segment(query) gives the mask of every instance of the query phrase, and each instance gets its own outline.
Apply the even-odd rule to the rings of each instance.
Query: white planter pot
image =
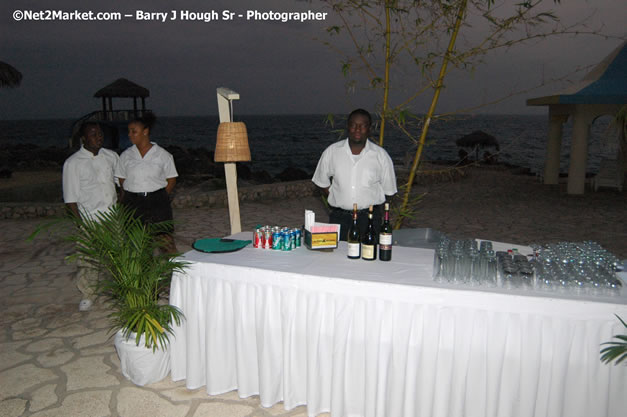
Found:
[[[133,332],[128,340],[123,336],[122,329],[115,334],[114,344],[120,360],[123,375],[137,385],[142,386],[160,381],[169,374],[171,366],[169,348],[157,349],[153,352],[152,348],[146,348],[143,335],[138,347],[135,341],[136,334]]]

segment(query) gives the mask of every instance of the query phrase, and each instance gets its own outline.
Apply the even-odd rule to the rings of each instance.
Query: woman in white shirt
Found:
[[[133,119],[128,126],[128,135],[133,145],[121,154],[119,168],[116,172],[123,190],[121,202],[126,206],[135,210],[135,214],[145,223],[156,223],[173,220],[169,196],[173,190],[178,176],[172,155],[167,151],[155,143],[150,141],[150,132],[156,121],[155,115],[147,112],[144,116]],[[172,234],[174,228],[171,228],[170,233],[163,235],[168,241],[168,252],[176,252],[176,248]]]

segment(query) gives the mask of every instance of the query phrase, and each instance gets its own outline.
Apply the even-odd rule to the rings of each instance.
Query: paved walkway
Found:
[[[74,283],[76,267],[63,261],[73,248],[54,236],[43,236],[31,243],[24,240],[41,220],[2,220],[0,224],[0,305],[4,306],[0,319],[0,416],[75,417],[101,416],[150,417],[231,417],[306,416],[305,406],[286,411],[281,403],[267,409],[260,406],[258,396],[240,400],[236,392],[209,397],[203,389],[188,391],[182,382],[174,383],[169,378],[147,387],[137,387],[121,375],[119,361],[108,332],[107,311],[97,304],[91,312],[78,313],[77,305],[81,297]],[[478,237],[517,243],[594,239],[623,258],[627,258],[627,194],[610,191],[588,194],[583,197],[566,196],[560,187],[542,187],[534,178],[478,171],[458,182],[417,187],[418,191],[429,193],[418,205],[417,217],[409,224],[418,227],[430,227],[459,236]],[[297,200],[249,203],[242,206],[242,227],[249,231],[257,224],[301,225],[305,207],[322,214],[323,208],[319,199],[311,197]],[[229,234],[228,209],[176,209],[177,230],[176,239],[179,250],[186,251],[196,238],[223,236]]]
[[[147,387],[137,387],[122,376],[118,358],[108,331],[107,311],[98,304],[88,313],[79,313],[76,308],[81,297],[74,284],[76,264],[65,264],[64,257],[72,252],[72,246],[55,236],[43,236],[30,243],[24,240],[42,220],[0,220],[0,303],[3,307],[0,324],[0,417],[75,417],[123,416],[128,417],[233,417],[306,416],[305,406],[287,412],[280,403],[271,408],[262,408],[257,396],[241,400],[235,391],[219,396],[208,396],[203,389],[191,391],[186,389],[183,382],[174,383],[169,378]],[[228,209],[183,209],[174,212],[178,223],[176,239],[179,251],[186,251],[197,238],[229,235]],[[277,223],[296,226],[301,224],[305,207],[322,212],[320,200],[309,198],[296,201],[246,204],[242,206],[242,228],[249,231],[258,223]]]

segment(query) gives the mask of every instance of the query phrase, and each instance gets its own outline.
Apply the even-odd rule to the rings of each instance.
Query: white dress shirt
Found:
[[[385,202],[386,195],[394,195],[397,191],[396,180],[393,163],[387,152],[381,147],[367,140],[364,148],[359,155],[353,155],[347,139],[329,145],[323,153],[319,161],[312,180],[317,186],[324,188],[329,187],[328,203],[332,206],[347,210],[352,210],[354,202],[358,204],[358,208],[362,209]]]
[[[62,179],[64,203],[76,203],[82,216],[93,216],[99,212],[106,212],[117,200],[117,195],[115,189],[115,179],[114,174],[120,161],[117,153],[102,147],[96,155],[82,147],[67,159],[63,166],[63,174]]]
[[[121,154],[119,168],[116,172],[116,177],[124,179],[123,186],[124,190],[137,193],[144,192],[153,192],[165,187],[167,183],[166,179],[178,177],[173,157],[170,153],[155,143],[151,142],[153,146],[148,151],[143,158],[135,145],[127,149]]]

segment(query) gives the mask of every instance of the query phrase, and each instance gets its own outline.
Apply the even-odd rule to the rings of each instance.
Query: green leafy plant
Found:
[[[615,335],[614,338],[620,341],[616,341],[606,342],[601,345],[610,345],[600,350],[601,356],[601,361],[607,364],[615,361],[615,366],[627,359],[627,334],[622,335]],[[616,316],[627,330],[627,323],[621,319],[617,314]]]
[[[164,253],[167,242],[160,236],[171,228],[171,222],[144,225],[138,218],[134,216],[134,212],[118,204],[105,213],[100,213],[94,218],[81,218],[69,216],[76,227],[65,239],[76,244],[76,252],[68,259],[81,259],[92,267],[104,272],[104,278],[97,283],[96,293],[107,300],[113,311],[109,316],[112,332],[122,331],[125,338],[129,339],[133,335],[138,346],[143,335],[145,347],[155,350],[166,346],[172,331],[172,323],[179,324],[184,314],[175,307],[159,301],[169,287],[171,276],[174,271],[181,271],[187,266],[185,262],[176,260],[177,254],[168,254]],[[31,237],[39,233],[44,226],[35,232]]]

